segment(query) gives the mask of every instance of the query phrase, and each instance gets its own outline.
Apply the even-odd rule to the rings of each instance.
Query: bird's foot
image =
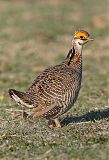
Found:
[[[47,126],[51,129],[54,127],[52,120],[48,119],[46,121]]]
[[[58,119],[59,118],[55,118],[54,120],[54,124],[52,120],[48,119],[46,121],[47,126],[52,129],[52,128],[56,126],[58,128],[62,128],[62,127]]]
[[[56,119],[55,117],[54,121],[57,128],[62,128],[62,127],[57,117]]]

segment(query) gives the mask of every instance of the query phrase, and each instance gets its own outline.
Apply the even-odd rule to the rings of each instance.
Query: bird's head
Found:
[[[77,45],[83,45],[90,41],[94,40],[91,38],[90,37],[89,33],[83,30],[78,30],[80,31],[76,31],[74,35],[74,39],[73,39]]]

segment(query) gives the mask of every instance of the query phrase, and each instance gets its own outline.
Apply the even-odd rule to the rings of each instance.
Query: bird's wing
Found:
[[[61,103],[64,101],[70,101],[69,97],[72,95],[69,96],[68,94],[69,87],[70,89],[71,87],[71,82],[72,84],[75,79],[72,79],[72,73],[68,68],[68,70],[62,66],[63,67],[57,67],[47,70],[46,70],[39,76],[38,77],[28,91],[28,93],[33,95],[32,98],[33,104],[34,102],[34,107],[36,108],[37,112],[41,111],[46,112],[50,110],[58,105],[64,105],[62,104],[58,104]],[[69,93],[70,95],[71,93],[69,91]]]

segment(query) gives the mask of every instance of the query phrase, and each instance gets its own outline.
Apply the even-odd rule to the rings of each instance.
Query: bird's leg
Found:
[[[47,119],[46,122],[47,126],[52,129],[53,128],[53,124],[51,120],[52,119]]]
[[[22,105],[22,118],[25,118],[23,119],[27,118],[28,115],[25,111],[24,107]]]
[[[54,121],[57,128],[62,128],[62,127],[57,117],[56,119],[55,117]]]

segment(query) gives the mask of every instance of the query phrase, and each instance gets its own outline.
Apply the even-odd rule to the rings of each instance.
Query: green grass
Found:
[[[109,159],[109,106],[108,102],[109,96],[109,57],[108,53],[109,49],[108,45],[109,41],[108,32],[108,0],[94,0],[90,1],[84,0],[73,1],[69,0],[65,1],[61,0],[52,1],[48,0],[47,1],[23,0],[1,0],[0,3],[0,159],[7,160],[15,159],[20,160],[28,159],[35,160],[94,160],[105,160]],[[14,88],[23,91],[27,89],[39,73],[49,66],[59,64],[65,57],[71,45],[72,34],[78,29],[84,29],[90,32],[95,41],[88,44],[84,47],[83,56],[83,75],[82,86],[78,100],[72,109],[65,115],[60,118],[63,128],[59,129],[55,128],[50,130],[45,124],[45,119],[41,119],[37,122],[33,121],[32,118],[23,119],[19,112],[22,109],[14,103],[12,101],[9,97],[7,92],[9,88]]]

